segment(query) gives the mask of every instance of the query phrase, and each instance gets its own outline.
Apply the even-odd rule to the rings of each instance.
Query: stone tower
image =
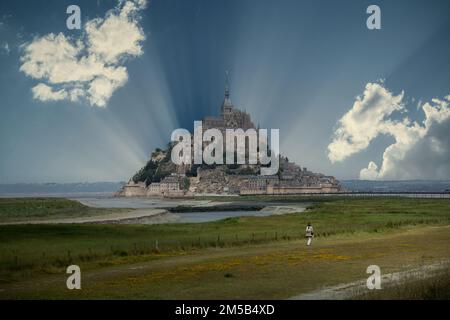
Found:
[[[231,100],[230,95],[230,91],[228,79],[228,72],[225,74],[227,75],[225,88],[224,95],[224,99],[220,109],[220,117],[208,116],[203,119],[203,129],[206,130],[212,128],[216,128],[220,130],[225,134],[225,130],[229,128],[234,129],[240,128],[246,130],[250,128],[256,129],[251,119],[249,114],[245,112],[235,108]]]
[[[225,87],[224,100],[221,107],[221,114],[222,118],[225,118],[226,115],[229,115],[233,113],[234,106],[233,105],[230,98],[230,92],[228,82]]]

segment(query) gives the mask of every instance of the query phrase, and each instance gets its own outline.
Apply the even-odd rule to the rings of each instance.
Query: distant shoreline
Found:
[[[18,183],[0,184],[0,198],[23,197],[65,197],[69,198],[78,197],[112,197],[119,191],[125,182],[94,182],[92,183]],[[415,192],[430,193],[443,192],[450,188],[450,180],[413,180],[391,181],[347,180],[340,180],[344,188],[350,191],[357,192]]]

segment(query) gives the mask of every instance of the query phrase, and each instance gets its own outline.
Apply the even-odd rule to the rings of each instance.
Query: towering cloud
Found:
[[[105,107],[115,90],[123,86],[128,81],[128,74],[124,62],[131,57],[136,57],[142,54],[142,41],[146,39],[144,33],[139,24],[140,18],[140,12],[146,7],[146,0],[120,1],[116,9],[108,12],[104,18],[96,18],[86,22],[83,35],[77,39],[69,38],[62,33],[56,34],[51,33],[37,38],[23,46],[20,70],[28,76],[41,81],[32,90],[34,98],[42,101],[63,100],[78,101],[85,98],[92,106]]]
[[[370,161],[367,167],[360,170],[360,179],[450,179],[450,96],[440,99],[436,98],[429,102],[418,105],[424,113],[424,118],[422,122],[412,121],[406,116],[407,111],[404,105],[404,93],[395,95],[387,90],[382,83],[368,83],[362,96],[357,98],[352,107],[338,122],[332,141],[328,147],[328,158],[333,162],[342,161],[354,154],[368,148],[371,141],[380,135],[388,135],[393,137],[395,141],[384,150],[381,166],[377,165],[374,161]]]

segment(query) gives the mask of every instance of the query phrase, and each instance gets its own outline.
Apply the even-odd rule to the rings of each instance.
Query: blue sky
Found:
[[[262,128],[280,128],[281,153],[314,171],[334,175],[341,179],[359,178],[404,179],[425,178],[450,179],[450,127],[447,113],[450,90],[450,1],[399,1],[201,0],[150,0],[145,8],[136,1],[136,11],[126,20],[138,28],[111,35],[117,38],[142,35],[146,37],[121,49],[119,44],[103,51],[104,45],[88,47],[87,34],[99,33],[107,11],[116,8],[115,15],[119,14],[126,2],[109,1],[43,1],[3,0],[0,7],[0,182],[62,182],[126,180],[144,164],[152,150],[167,143],[173,129],[180,127],[192,129],[193,121],[218,112],[223,96],[225,70],[230,70],[231,97],[236,107],[247,110]],[[25,61],[35,62],[37,51],[31,45],[42,45],[42,39],[46,39],[59,50],[61,44],[83,42],[82,56],[97,58],[114,72],[105,86],[94,86],[95,79],[105,79],[100,71],[93,72],[89,81],[82,80],[78,69],[70,75],[72,82],[50,80],[61,75],[53,67],[51,76],[42,76],[32,68],[24,68]],[[67,30],[66,25],[66,7],[72,4],[80,5],[83,30]],[[366,9],[372,3],[381,7],[382,30],[368,30]],[[95,18],[102,19],[92,33],[86,32],[85,24]],[[425,117],[423,106],[428,102],[439,114]],[[400,100],[403,108],[392,110],[389,106]],[[380,112],[380,118],[373,120],[374,108]],[[337,151],[330,152],[329,146],[334,142]],[[61,34],[57,40],[48,36]],[[71,100],[69,93],[78,94]],[[403,124],[407,116],[411,123]],[[367,128],[357,126],[362,122]]]

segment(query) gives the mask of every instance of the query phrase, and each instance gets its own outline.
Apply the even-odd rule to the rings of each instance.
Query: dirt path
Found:
[[[291,297],[289,300],[342,300],[349,299],[368,291],[366,283],[367,279],[362,279],[362,280],[321,288],[308,293],[305,293]],[[382,287],[398,283],[407,282],[412,280],[425,279],[429,278],[448,268],[449,266],[449,260],[445,260],[441,262],[423,266],[400,272],[386,274],[381,276],[381,283]]]

